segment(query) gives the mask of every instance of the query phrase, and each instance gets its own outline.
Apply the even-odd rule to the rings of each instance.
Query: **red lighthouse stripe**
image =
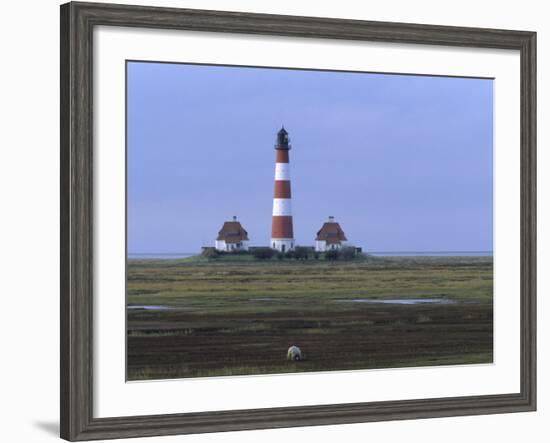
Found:
[[[280,149],[276,149],[276,162],[279,163],[289,163],[289,151],[287,150]]]
[[[284,239],[293,239],[293,227],[292,216],[272,216],[272,233],[271,237],[275,239],[279,238]]]
[[[275,181],[274,194],[274,198],[291,198],[291,190],[290,181],[285,181],[277,180]]]

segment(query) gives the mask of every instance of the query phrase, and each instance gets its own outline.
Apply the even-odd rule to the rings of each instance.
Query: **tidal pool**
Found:
[[[417,304],[452,304],[457,302],[447,299],[423,298],[397,299],[382,299],[360,298],[355,299],[345,299],[335,300],[335,302],[340,303],[361,303],[384,304],[414,305]]]
[[[128,305],[127,307],[128,309],[143,310],[169,310],[174,309],[174,308],[166,306],[160,305]]]

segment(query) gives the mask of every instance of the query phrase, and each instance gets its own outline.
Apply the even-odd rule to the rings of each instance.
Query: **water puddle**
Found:
[[[130,310],[156,310],[160,311],[167,310],[171,310],[175,308],[161,305],[129,305],[126,307]]]
[[[412,305],[421,304],[453,304],[457,302],[447,299],[421,298],[399,299],[379,299],[359,298],[356,299],[345,299],[335,300],[335,302],[340,303],[360,303],[383,304]]]

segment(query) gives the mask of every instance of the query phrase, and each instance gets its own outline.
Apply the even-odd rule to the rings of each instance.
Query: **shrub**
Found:
[[[235,255],[247,255],[249,252],[245,250],[241,249],[236,249],[228,251],[228,253]]]
[[[309,248],[301,246],[297,246],[294,251],[294,258],[297,260],[306,260],[309,258],[310,250]]]
[[[214,248],[206,248],[202,251],[201,255],[206,258],[209,259],[214,259],[218,257],[219,257],[220,254],[219,251]]]
[[[325,255],[325,259],[327,260],[334,261],[339,259],[340,254],[339,250],[335,249],[331,249],[331,250],[326,251]]]
[[[284,254],[282,252],[278,251],[276,254],[276,258],[279,260],[282,260],[284,258]]]
[[[341,256],[343,260],[353,260],[356,256],[356,249],[353,247],[343,247],[341,251]]]
[[[272,249],[267,247],[259,247],[261,248],[256,248],[252,250],[252,252],[253,256],[257,259],[264,260],[271,259],[275,253],[276,252]]]

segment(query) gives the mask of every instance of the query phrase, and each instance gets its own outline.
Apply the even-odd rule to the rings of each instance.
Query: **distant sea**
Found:
[[[375,256],[493,256],[493,251],[363,251],[366,253]]]
[[[176,259],[185,258],[200,254],[200,251],[195,253],[128,253],[128,258],[131,259]]]
[[[493,256],[493,251],[363,251],[366,253],[375,256]],[[176,259],[185,258],[200,254],[200,252],[193,253],[188,252],[184,253],[128,253],[128,259]]]

